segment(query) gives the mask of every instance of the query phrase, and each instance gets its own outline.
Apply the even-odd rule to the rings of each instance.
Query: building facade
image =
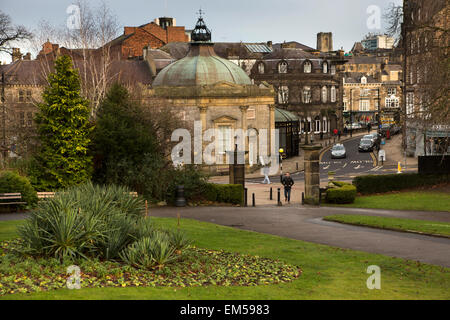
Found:
[[[450,37],[449,32],[450,3],[445,0],[406,0],[403,6],[404,17],[402,27],[403,46],[405,58],[403,67],[405,84],[404,91],[405,136],[406,153],[410,156],[416,156],[438,154],[450,154],[450,137],[449,94],[450,90],[449,85],[450,81],[448,65],[448,58]]]
[[[274,87],[276,94],[276,107],[294,113],[300,120],[301,126],[300,131],[305,138],[308,133],[309,138],[318,139],[329,134],[335,129],[342,130],[342,82],[341,69],[344,62],[343,53],[334,55],[315,52],[311,53],[302,49],[281,46],[281,48],[266,55],[260,60],[256,62],[251,71],[251,77],[256,84],[268,83]]]

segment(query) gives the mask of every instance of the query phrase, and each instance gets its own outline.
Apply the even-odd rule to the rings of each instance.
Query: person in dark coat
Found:
[[[294,182],[288,171],[284,176],[280,176],[282,185],[284,186],[284,188],[285,202],[291,203],[290,202],[291,189],[294,184]]]

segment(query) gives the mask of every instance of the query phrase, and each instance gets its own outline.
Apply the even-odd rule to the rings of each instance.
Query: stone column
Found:
[[[305,203],[310,204],[319,205],[320,179],[319,175],[320,171],[320,166],[319,162],[321,146],[319,145],[304,145],[301,147],[304,151],[304,155],[305,193]]]
[[[200,119],[202,123],[202,133],[204,133],[204,132],[207,128],[206,116],[207,110],[207,106],[201,106],[199,107],[200,115]]]
[[[249,107],[250,106],[240,106],[241,114],[241,129],[242,129],[244,134],[246,134],[247,126],[247,111]],[[249,142],[248,137],[249,136],[244,136],[244,146],[243,151],[248,151]],[[246,163],[248,163],[248,159],[245,159]]]
[[[275,128],[275,105],[269,105],[269,120],[268,145],[268,154],[272,155],[271,154],[272,150],[272,130],[276,129]],[[278,150],[275,150],[276,154],[278,154]]]

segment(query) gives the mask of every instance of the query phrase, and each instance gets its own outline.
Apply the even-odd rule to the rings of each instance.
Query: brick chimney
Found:
[[[13,62],[20,61],[22,59],[22,55],[20,51],[20,48],[13,48],[12,51],[13,49],[12,56],[12,60]]]
[[[27,61],[31,60],[31,53],[29,52],[27,52],[27,54],[23,56],[23,60],[27,60]]]

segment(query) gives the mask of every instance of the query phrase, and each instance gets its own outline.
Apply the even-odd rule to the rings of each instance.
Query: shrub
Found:
[[[175,251],[185,248],[190,242],[182,232],[160,231],[155,230],[149,218],[144,216],[144,204],[142,199],[134,197],[127,188],[116,186],[96,186],[91,183],[87,183],[55,194],[54,198],[39,203],[37,209],[33,212],[23,226],[19,227],[19,234],[23,240],[21,251],[26,254],[45,257],[53,257],[61,261],[70,261],[93,258],[99,258],[109,260],[122,260],[136,267],[147,268],[164,265],[176,259]]]
[[[60,260],[68,259],[73,260],[95,256],[111,259],[117,257],[119,251],[134,240],[133,234],[144,213],[144,205],[142,199],[132,196],[127,188],[113,186],[103,187],[87,184],[75,187],[56,193],[54,198],[39,202],[37,209],[33,211],[24,225],[19,228],[19,233],[23,240],[23,251],[35,255],[40,255],[54,257]]]
[[[21,176],[17,173],[9,171],[4,171],[6,172],[0,173],[0,193],[21,193],[23,201],[27,203],[27,205],[22,205],[19,207],[24,208],[27,206],[32,207],[36,205],[38,200],[37,194],[30,182],[26,177]]]
[[[333,185],[337,186],[338,187],[342,187],[346,185],[351,185],[350,183],[339,181],[332,181]]]
[[[374,175],[359,176],[354,178],[353,183],[356,187],[358,193],[365,194],[382,193],[386,192],[418,187],[443,183],[448,183],[450,180],[448,175],[426,175],[415,173],[406,173],[404,174]]]
[[[175,253],[175,248],[171,243],[166,233],[158,231],[156,231],[149,237],[145,237],[135,242],[123,250],[120,254],[121,259],[125,262],[137,268],[150,269],[154,267],[162,267],[166,264],[178,259]]]
[[[238,204],[242,204],[244,199],[244,191],[242,185],[220,184],[208,184],[205,191],[204,195],[208,201],[214,201],[226,203]]]
[[[327,202],[331,203],[342,204],[353,203],[356,197],[356,187],[350,184],[346,184],[341,187],[331,188],[327,189],[326,198]]]

